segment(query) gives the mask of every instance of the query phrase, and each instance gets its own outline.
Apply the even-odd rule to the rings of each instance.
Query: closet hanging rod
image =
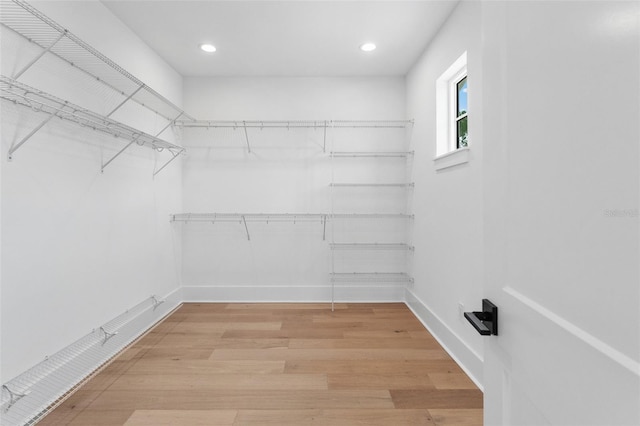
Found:
[[[295,128],[316,128],[320,129],[329,128],[404,128],[413,124],[413,120],[355,120],[351,121],[343,120],[293,120],[285,121],[263,120],[180,120],[176,120],[176,126],[187,128],[249,128],[267,129],[272,128],[284,128],[288,129]]]
[[[23,0],[0,0],[0,24],[21,36],[42,49],[39,54],[16,74],[14,78],[18,77],[45,54],[50,53],[104,85],[119,93],[126,98],[132,100],[163,117],[171,122],[178,117],[193,118],[183,112],[180,108],[100,52]],[[139,91],[135,97],[131,95]]]
[[[5,76],[0,76],[0,98],[4,100],[48,115],[47,119],[34,130],[39,128],[55,117],[98,131],[118,137],[161,151],[167,149],[174,157],[186,150],[182,147],[168,142],[111,119],[105,117],[44,92],[13,80]],[[36,131],[32,131],[20,141],[14,144],[9,151],[10,160],[14,152],[22,146]]]

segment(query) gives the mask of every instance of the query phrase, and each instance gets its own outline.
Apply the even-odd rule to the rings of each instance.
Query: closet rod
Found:
[[[4,100],[48,115],[48,117],[18,142],[13,144],[9,151],[9,159],[12,159],[14,153],[38,130],[54,117],[72,122],[82,127],[85,127],[108,134],[131,141],[125,148],[135,143],[142,146],[146,146],[159,151],[167,150],[172,156],[171,161],[178,155],[186,150],[183,147],[170,143],[121,123],[88,110],[47,93],[13,80],[4,76],[0,76],[0,98]],[[103,165],[102,169],[125,150],[123,149]]]

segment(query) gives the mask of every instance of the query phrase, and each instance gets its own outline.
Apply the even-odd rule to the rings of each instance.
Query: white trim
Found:
[[[467,77],[467,65],[466,62],[464,64],[454,76],[447,82],[449,90],[449,97],[447,101],[449,108],[449,115],[447,119],[449,128],[448,131],[448,147],[449,151],[454,151],[458,149],[457,130],[458,121],[464,117],[468,117],[468,111],[462,116],[458,117],[457,110],[458,105],[457,103],[458,93],[457,86],[460,81]]]
[[[405,303],[422,324],[469,377],[481,391],[484,391],[484,387],[480,378],[483,377],[484,360],[482,356],[474,350],[461,338],[437,315],[421,300],[409,289],[407,289]]]
[[[470,147],[465,147],[437,156],[433,159],[434,163],[435,170],[437,171],[455,166],[466,163],[470,161]]]
[[[630,371],[640,378],[640,363],[626,355],[560,316],[541,305],[509,286],[504,286],[503,291],[511,296],[540,315],[544,317],[575,337]]]
[[[436,144],[435,151],[437,156],[456,150],[455,130],[453,127],[456,121],[457,115],[455,110],[456,106],[456,83],[463,78],[467,76],[467,51],[455,60],[451,66],[448,67],[436,81]]]

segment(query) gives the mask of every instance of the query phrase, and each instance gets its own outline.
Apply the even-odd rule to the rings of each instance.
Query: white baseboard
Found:
[[[204,285],[200,286],[186,286],[182,287],[183,302],[219,302],[228,303],[239,302],[243,303],[276,302],[294,302],[301,303],[308,302],[323,303],[332,301],[332,291],[330,286],[245,286],[231,285],[227,286],[221,285],[211,286]],[[334,298],[336,303],[355,302],[404,302],[405,294],[405,288],[397,285],[381,286],[372,286],[358,285],[350,286],[342,284],[335,287]]]
[[[482,356],[473,350],[455,333],[422,301],[409,289],[406,289],[406,294],[405,303],[433,336],[454,360],[480,389],[485,390],[482,383],[483,371],[483,360]]]

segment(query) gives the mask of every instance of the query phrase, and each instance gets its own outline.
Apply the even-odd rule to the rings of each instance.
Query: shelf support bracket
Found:
[[[37,126],[28,134],[21,140],[17,143],[13,145],[10,149],[8,153],[8,158],[10,162],[13,158],[13,153],[19,149],[22,145],[50,121],[57,116],[57,113],[53,113]]]
[[[176,123],[176,122],[184,113],[185,112],[180,112],[180,114],[166,125],[166,126],[155,135],[155,137],[159,137],[164,131]]]
[[[110,159],[105,163],[102,165],[101,169],[101,173],[103,173],[105,168],[120,155],[139,138],[137,137],[133,139],[124,147]]]
[[[170,159],[165,163],[158,169],[155,172],[154,170],[153,176],[157,175],[161,170],[162,170],[174,160],[183,152],[182,150],[174,153],[174,152],[169,149],[169,151],[172,155],[172,158]]]
[[[17,402],[21,399],[26,396],[30,393],[29,391],[23,392],[25,393],[20,393],[12,391],[7,385],[2,385],[2,388],[5,389],[8,393],[10,397],[10,399],[5,409],[4,410],[5,413]]]
[[[243,214],[241,217],[244,225],[247,236],[248,241],[250,241],[250,235],[246,221],[245,217]]]
[[[140,86],[125,99],[119,104],[110,112],[106,115],[107,118],[111,116],[114,113],[128,101],[143,88],[145,87],[145,84],[143,84]]]
[[[160,300],[154,295],[151,296],[153,303],[153,311],[155,311],[158,306],[165,302],[165,300]]]
[[[326,153],[326,144],[327,126],[327,122],[325,119],[324,123],[323,136],[323,153]]]
[[[56,44],[67,34],[67,30],[63,31],[58,38],[57,38],[37,56],[33,59],[12,77],[15,81],[34,64],[43,56],[53,48],[55,44]]]
[[[118,332],[116,332],[110,333],[105,330],[104,327],[100,327],[100,332],[101,330],[103,334],[104,332],[104,338],[102,342],[103,347],[104,346],[108,340],[112,338],[118,334]]]
[[[327,240],[326,239],[326,230],[327,216],[325,215],[323,215],[323,221],[322,219],[323,225],[323,241]]]
[[[243,121],[243,125],[245,136],[247,146],[249,154],[250,152],[251,154],[251,150],[249,140],[248,133],[246,125],[246,121]]]

